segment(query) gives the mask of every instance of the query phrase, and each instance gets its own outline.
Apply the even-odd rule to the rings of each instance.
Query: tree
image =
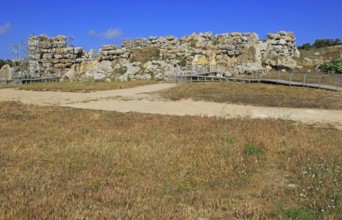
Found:
[[[304,45],[298,47],[298,49],[305,50],[313,48],[312,47],[310,43],[307,43],[303,44]]]
[[[339,45],[341,44],[341,40],[337,38],[337,39],[333,40],[335,39],[317,39],[313,45],[314,48],[319,48],[332,46]]]

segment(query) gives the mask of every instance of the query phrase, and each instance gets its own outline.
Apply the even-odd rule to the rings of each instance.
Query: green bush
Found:
[[[342,58],[337,60],[336,60],[326,63],[323,64],[319,67],[322,71],[330,73],[336,73],[341,74],[342,72]]]

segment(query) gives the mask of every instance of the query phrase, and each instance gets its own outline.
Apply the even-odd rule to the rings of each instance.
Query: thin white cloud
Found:
[[[0,27],[0,35],[2,35],[8,32],[11,28],[12,27],[11,23],[7,22],[7,23],[1,26]]]
[[[122,35],[123,35],[123,31],[121,29],[117,28],[108,28],[106,31],[102,32],[98,32],[94,29],[90,30],[88,34],[91,36],[96,37],[98,37],[108,39],[113,39]]]

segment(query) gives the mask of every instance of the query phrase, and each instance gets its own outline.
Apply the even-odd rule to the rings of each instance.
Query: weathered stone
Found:
[[[156,80],[161,80],[159,81],[164,80],[164,75],[161,73],[159,73],[155,75],[154,78]]]
[[[253,63],[249,63],[242,65],[238,65],[231,71],[235,74],[260,74],[264,72],[265,70],[265,69],[261,67],[261,65]]]
[[[264,42],[258,40],[258,35],[254,33],[226,33],[213,36],[211,32],[207,32],[178,38],[171,36],[157,38],[153,36],[148,39],[144,38],[124,41],[123,47],[119,48],[115,45],[107,45],[101,46],[98,57],[94,50],[86,52],[80,47],[73,48],[66,45],[66,37],[60,36],[54,38],[50,38],[45,35],[37,37],[33,36],[30,37],[29,62],[30,73],[34,74],[38,72],[38,67],[46,73],[49,69],[56,68],[62,71],[70,67],[75,64],[74,68],[78,75],[85,73],[79,70],[80,65],[89,67],[92,61],[108,61],[114,64],[119,64],[120,68],[118,72],[122,73],[121,80],[134,79],[143,79],[145,74],[159,78],[165,78],[169,75],[175,74],[174,66],[185,65],[218,66],[233,68],[240,65],[237,72],[241,72],[243,69],[252,69],[248,63],[261,64],[261,60],[266,60],[271,57],[290,57],[299,55],[296,47],[294,34],[290,32],[281,32],[268,35],[268,39]],[[147,62],[144,59],[143,69],[141,69],[141,64],[133,63],[130,60],[133,48],[143,48],[152,46],[158,48],[158,55],[146,54]],[[94,69],[94,64],[90,67]],[[103,78],[102,75],[97,78]],[[89,68],[86,68],[88,73]]]
[[[91,61],[95,61],[97,58],[97,54],[95,50],[91,49],[89,53],[89,60]]]
[[[265,62],[265,64],[272,67],[276,67],[277,65],[277,61],[275,60],[267,59]]]
[[[116,50],[117,48],[117,46],[115,45],[104,45],[100,47],[100,53],[101,51],[105,51]]]
[[[237,32],[233,32],[232,31],[231,36],[235,37],[236,36],[242,36],[242,33]]]
[[[293,59],[291,57],[287,56],[288,57],[281,57],[278,59],[277,60],[277,68],[294,69],[297,67],[297,62]]]
[[[175,39],[175,37],[173,36],[168,36],[167,35],[166,40],[171,41]]]
[[[302,59],[304,60],[303,61],[306,63],[312,63],[312,60],[310,58],[306,57]]]
[[[107,61],[103,61],[103,62],[98,63],[87,72],[86,73],[85,75],[87,79],[102,80],[103,80],[108,77],[113,73],[113,68],[112,70],[111,62]]]
[[[144,69],[145,67],[145,69],[152,65],[152,62],[151,61],[147,61],[143,66]]]
[[[153,41],[158,39],[158,37],[156,36],[150,36],[149,39]]]
[[[213,33],[211,32],[205,32],[204,34],[203,32],[203,37],[208,38],[212,38]]]
[[[11,67],[7,64],[5,64],[5,66],[4,64],[0,70],[0,79],[8,79],[10,76],[11,71]]]
[[[62,81],[67,80],[73,80],[75,79],[77,74],[76,73],[74,69],[73,68],[69,69],[64,75],[63,74]]]
[[[152,78],[153,77],[149,74],[145,74],[140,78],[143,80],[151,80]]]
[[[208,65],[209,63],[209,62],[206,56],[204,55],[197,54],[196,56],[195,54],[194,60],[193,58],[192,64],[197,65]]]

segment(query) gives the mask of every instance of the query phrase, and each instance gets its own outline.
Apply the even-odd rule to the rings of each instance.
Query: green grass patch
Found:
[[[262,154],[263,154],[263,153],[262,149],[258,146],[254,144],[250,143],[251,144],[246,144],[244,149],[244,153],[248,156],[258,156]]]

